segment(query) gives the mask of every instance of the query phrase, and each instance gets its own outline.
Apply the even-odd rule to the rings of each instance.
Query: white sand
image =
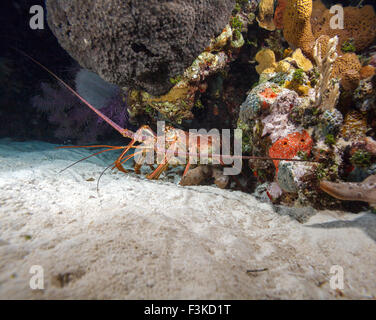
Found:
[[[317,212],[303,225],[282,212],[295,215],[293,208],[275,211],[271,205],[261,203],[248,194],[222,190],[212,187],[181,187],[169,182],[151,182],[133,174],[107,173],[101,181],[100,194],[96,193],[96,181],[86,181],[98,177],[101,171],[116,156],[111,154],[78,165],[61,174],[56,173],[75,160],[88,154],[88,150],[55,150],[53,145],[42,143],[19,143],[4,139],[0,143],[0,298],[45,299],[57,298],[166,299],[205,299],[302,298],[306,299],[343,298],[371,298],[376,296],[376,215],[369,213],[353,214],[337,212]],[[341,293],[330,288],[330,267],[338,264],[344,268],[344,288]],[[44,290],[30,290],[29,281],[32,276],[29,271],[34,264],[44,267]],[[266,269],[258,272],[246,272],[253,269]]]

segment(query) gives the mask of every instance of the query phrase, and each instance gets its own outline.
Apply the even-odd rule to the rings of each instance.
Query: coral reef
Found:
[[[298,205],[312,205],[319,208],[339,207],[341,202],[323,192],[320,186],[320,181],[333,181],[354,179],[355,175],[365,177],[373,172],[371,168],[375,160],[374,154],[369,151],[374,149],[373,139],[366,136],[375,132],[367,122],[372,118],[375,102],[373,68],[366,63],[363,69],[356,54],[352,52],[343,53],[339,47],[339,37],[323,35],[316,38],[308,35],[305,39],[311,39],[308,44],[297,41],[292,50],[285,50],[282,60],[278,61],[276,57],[277,53],[269,47],[261,48],[255,57],[257,63],[256,70],[259,74],[259,82],[249,91],[246,99],[241,106],[237,125],[243,132],[243,152],[258,156],[268,153],[270,157],[306,160],[309,162],[273,161],[274,166],[264,161],[250,160],[250,167],[260,184],[254,192],[266,193],[271,202]],[[309,3],[302,12],[291,13],[289,18],[293,17],[303,25],[309,25],[310,9]],[[346,97],[350,97],[350,104],[346,107],[340,99],[341,92]],[[297,36],[303,27],[295,25],[296,31],[290,36]],[[304,43],[311,49],[304,53]],[[305,1],[294,1],[302,6]],[[296,6],[284,9],[294,11]],[[367,116],[366,110],[372,111]],[[352,110],[355,106],[359,111]],[[313,60],[307,59],[306,55]]]
[[[194,61],[191,66],[186,69],[182,75],[175,78],[171,78],[170,81],[173,85],[172,89],[167,94],[160,96],[153,96],[144,91],[132,90],[129,95],[128,104],[131,111],[131,116],[134,117],[142,113],[156,112],[156,116],[160,115],[164,119],[174,123],[181,124],[183,120],[188,120],[193,118],[192,108],[201,106],[200,95],[210,88],[207,80],[211,79],[215,76],[225,72],[230,62],[234,60],[238,51],[244,44],[244,40],[241,32],[233,27],[237,28],[241,30],[243,24],[239,21],[240,25],[231,26],[227,25],[219,36],[211,41],[209,45]]]
[[[363,50],[373,43],[376,33],[376,16],[373,7],[368,5],[361,7],[344,7],[344,28],[330,28],[330,22],[333,15],[320,0],[313,1],[311,0],[288,0],[285,9],[283,3],[279,9],[279,15],[282,10],[284,17],[283,22],[284,36],[291,46],[299,48],[308,56],[312,58],[312,48],[315,40],[325,35],[330,38],[337,36],[339,37],[339,44],[338,48],[340,53],[340,48],[344,48],[350,41],[357,52]]]
[[[309,159],[313,145],[313,140],[309,133],[303,128],[301,123],[292,117],[294,110],[303,110],[305,105],[309,106],[309,97],[302,98],[293,90],[282,87],[273,82],[274,78],[269,81],[263,82],[250,91],[246,100],[242,105],[239,115],[238,128],[243,129],[243,151],[248,152],[254,155],[262,155],[266,153],[271,157],[276,158],[285,158],[292,159],[296,157],[304,159]],[[278,184],[271,184],[267,186],[267,192],[273,201],[278,201],[287,193],[291,194],[297,192],[303,183],[303,178],[313,169],[311,163],[303,164],[293,164],[289,162],[274,160],[270,162],[250,160],[250,166],[260,182],[277,180]]]
[[[116,89],[98,84],[99,97],[86,95],[78,80],[75,87],[90,101],[122,126],[132,123],[138,126],[148,124],[153,128],[158,120],[165,120],[171,125],[186,130],[190,128],[242,128],[242,150],[244,155],[291,159],[299,161],[249,159],[241,174],[231,185],[229,177],[223,175],[222,168],[211,165],[199,165],[190,169],[181,181],[181,185],[194,185],[214,183],[221,188],[233,188],[253,192],[273,203],[299,206],[308,205],[320,208],[340,208],[344,190],[355,183],[376,174],[376,80],[375,73],[376,50],[371,45],[375,38],[373,9],[345,8],[353,25],[345,24],[345,31],[328,30],[329,11],[321,1],[301,0],[224,1],[219,4],[214,1],[174,0],[148,1],[148,6],[142,1],[113,1],[105,6],[104,0],[97,1],[94,10],[86,4],[80,5],[81,13],[77,13],[77,1],[62,1],[57,4],[49,0],[47,4],[50,25],[62,44],[79,62],[111,82],[129,88]],[[57,128],[56,135],[65,140],[93,140],[106,133],[98,120],[66,97],[62,89],[53,85],[42,84],[43,95],[33,99],[34,106]],[[98,25],[86,24],[85,13]],[[89,73],[83,73],[87,80],[98,76]],[[68,25],[66,13],[71,15]],[[93,87],[89,81],[84,86]]]
[[[143,90],[155,95],[165,94],[172,86],[169,79],[180,75],[205,48],[212,37],[221,33],[228,22],[236,0],[215,1],[211,0],[179,0],[171,1],[149,0],[145,1],[133,0],[125,2],[120,0],[102,0],[96,1],[94,7],[92,2],[84,2],[76,0],[67,0],[57,1],[47,0],[47,5],[49,26],[63,47],[84,67],[95,72],[108,82]]]
[[[367,5],[360,7],[351,7],[353,6],[344,7],[344,23],[343,28],[335,29],[330,27],[330,21],[333,15],[320,0],[313,1],[313,13],[311,19],[311,23],[313,34],[316,39],[323,35],[325,35],[331,38],[335,36],[339,37],[339,48],[343,48],[344,44],[348,43],[351,41],[357,53],[365,49],[373,43],[376,37],[376,15],[373,6]]]
[[[302,160],[307,162],[249,160],[248,176],[252,173],[259,183],[256,189],[274,203],[282,203],[292,205],[311,205],[321,208],[338,207],[340,202],[320,190],[320,181],[345,181],[361,170],[364,175],[370,173],[374,156],[369,150],[373,145],[366,136],[375,135],[373,127],[375,97],[374,68],[370,62],[373,52],[369,52],[366,57],[359,59],[355,52],[359,53],[355,42],[341,34],[320,34],[313,31],[312,20],[327,7],[312,6],[312,1],[278,1],[273,21],[271,19],[272,1],[261,1],[257,20],[259,25],[267,34],[261,43],[253,34],[254,27],[244,9],[244,3],[238,3],[229,24],[220,36],[212,40],[209,46],[194,64],[197,72],[192,72],[193,67],[189,68],[174,82],[174,86],[185,86],[193,89],[181,95],[187,99],[178,110],[189,110],[195,117],[194,110],[198,100],[204,102],[203,111],[212,100],[202,101],[202,96],[218,97],[230,85],[226,80],[229,65],[235,65],[243,57],[241,52],[248,52],[258,77],[248,85],[249,90],[240,107],[236,125],[243,133],[242,149],[245,154]],[[144,102],[159,114],[163,113],[160,97],[149,96]],[[210,169],[196,167],[195,183],[202,183],[211,176]],[[282,29],[289,46],[289,50],[281,35],[281,31],[272,31],[275,27]],[[175,111],[167,117],[177,120],[179,112]],[[187,113],[178,120],[182,123],[191,115]],[[223,64],[218,64],[214,57],[222,57]],[[238,110],[235,103],[230,112]],[[214,115],[218,115],[218,108],[213,110]]]
[[[333,77],[342,78],[342,84],[345,90],[350,91],[355,89],[359,80],[361,65],[358,58],[354,53],[348,51],[360,51],[368,47],[375,40],[376,30],[376,17],[375,12],[372,6],[365,6],[361,8],[353,7],[344,7],[345,24],[343,29],[333,28],[330,27],[330,22],[332,15],[329,10],[319,0],[312,2],[312,0],[288,0],[286,7],[283,11],[283,26],[284,36],[291,46],[295,48],[301,48],[304,54],[312,60],[316,54],[311,50],[320,38],[320,46],[321,54],[324,55],[327,49],[327,43],[330,38],[338,36],[338,44],[337,49],[338,57],[333,66]]]

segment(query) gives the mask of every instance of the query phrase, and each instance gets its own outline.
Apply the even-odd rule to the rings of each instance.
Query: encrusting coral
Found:
[[[235,59],[237,50],[244,45],[244,40],[240,32],[237,32],[228,24],[217,38],[211,40],[210,44],[194,61],[191,66],[186,69],[182,75],[175,78],[171,78],[170,81],[173,85],[169,92],[160,96],[154,96],[144,91],[137,90],[133,89],[128,96],[128,102],[131,118],[141,113],[153,113],[160,114],[163,118],[176,123],[181,124],[183,120],[193,119],[192,108],[198,104],[200,94],[204,93],[208,89],[207,79],[225,70],[229,63]]]
[[[269,109],[271,113],[262,119],[263,128],[262,135],[263,137],[268,135],[272,143],[274,143],[278,140],[285,137],[289,134],[294,132],[297,128],[289,119],[289,114],[292,108],[300,103],[298,96],[296,92],[284,89],[277,97]]]
[[[362,139],[366,136],[367,126],[367,120],[364,114],[355,110],[352,110],[346,114],[343,125],[340,132],[341,136],[342,137],[346,140],[357,140]]]

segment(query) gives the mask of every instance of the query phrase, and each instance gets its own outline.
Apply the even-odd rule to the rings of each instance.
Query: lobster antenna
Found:
[[[112,163],[104,169],[101,173],[97,181],[97,192],[99,195],[99,185],[101,177],[103,176],[106,171],[114,165],[114,163]]]
[[[76,161],[60,171],[59,170],[59,174],[63,172],[77,164],[90,158],[94,156],[96,156],[102,153],[115,150],[119,150],[117,149],[112,148],[110,149],[106,149],[95,153],[81,159]]]
[[[62,84],[73,94],[88,107],[93,111],[106,122],[116,130],[122,135],[132,139],[133,135],[129,130],[122,128],[93,106],[86,100],[82,97],[70,86],[54,73],[35,59],[23,51],[17,48],[13,47],[10,47],[13,49],[26,57],[32,61],[47,72],[58,81]]]
[[[296,159],[279,157],[259,156],[255,156],[233,155],[210,154],[210,157],[222,159],[222,158],[241,159],[268,160],[283,161],[304,162],[320,163],[320,161],[316,160]],[[171,154],[174,156],[193,156],[199,158],[199,154],[192,152],[180,152],[176,150],[171,150],[167,149],[169,150],[156,150],[166,154]],[[209,157],[209,154],[207,156]]]

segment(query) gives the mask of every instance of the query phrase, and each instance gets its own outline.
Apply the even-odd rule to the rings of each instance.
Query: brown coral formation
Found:
[[[360,70],[360,78],[362,79],[366,79],[371,77],[375,75],[375,67],[371,65],[369,65],[362,67]]]
[[[346,91],[353,90],[357,87],[361,78],[359,74],[361,67],[359,60],[355,53],[343,53],[341,49],[346,42],[352,40],[357,51],[361,51],[370,45],[376,39],[376,16],[372,6],[365,6],[361,8],[349,7],[344,7],[344,29],[332,29],[330,26],[330,21],[333,15],[320,0],[315,1],[309,0],[288,0],[287,5],[284,11],[284,36],[291,46],[301,48],[304,54],[312,59],[312,50],[315,39],[319,39],[321,46],[322,53],[324,54],[327,46],[328,40],[337,35],[339,39],[339,44],[337,50],[339,56],[333,66],[333,77],[342,78],[342,85]]]
[[[326,7],[320,0],[313,1],[313,10],[311,19],[312,31],[315,38],[317,38],[322,35],[326,35],[330,37],[339,36],[339,48],[347,41],[353,38],[356,51],[361,51],[363,50],[373,43],[376,37],[376,16],[373,7],[369,5],[360,8],[358,7],[344,7],[344,29],[332,29],[330,26],[330,21],[334,15]]]
[[[333,74],[332,72],[333,77],[335,77],[339,78],[344,74],[347,72],[352,71],[356,71],[358,74],[358,79],[359,77],[359,72],[361,68],[361,65],[357,56],[355,53],[346,53],[336,59],[336,61],[333,66]]]
[[[354,53],[347,53],[338,57],[333,65],[332,77],[341,79],[341,83],[345,91],[350,91],[355,90],[358,86],[361,78],[360,77],[361,64],[356,54]]]
[[[352,69],[350,70],[346,70],[342,75],[341,83],[345,91],[349,92],[356,89],[358,86],[360,82],[360,76],[358,71]],[[341,76],[341,73],[337,73],[338,76]],[[337,64],[333,65],[336,66],[337,66]]]

